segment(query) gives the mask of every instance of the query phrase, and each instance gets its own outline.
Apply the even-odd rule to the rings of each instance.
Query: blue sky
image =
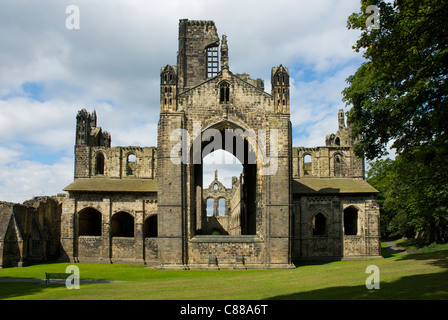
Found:
[[[360,33],[346,28],[347,17],[360,8],[360,0],[280,0],[273,2],[238,0],[215,1],[201,0],[146,1],[142,0],[76,1],[54,0],[24,1],[0,0],[0,153],[0,201],[22,202],[35,196],[58,194],[73,180],[73,153],[76,112],[83,108],[97,111],[99,126],[111,133],[113,146],[126,145],[157,146],[157,124],[159,112],[159,73],[162,66],[176,63],[178,21],[183,18],[215,21],[219,35],[226,34],[228,39],[230,70],[235,73],[249,73],[251,77],[264,79],[266,92],[270,92],[270,69],[281,64],[289,68],[291,77],[291,116],[294,146],[324,146],[325,134],[337,132],[337,109],[347,109],[341,100],[346,78],[355,72],[363,61],[361,55],[351,49]],[[65,25],[68,15],[65,11],[68,5],[78,5],[80,12],[80,30],[68,30]]]

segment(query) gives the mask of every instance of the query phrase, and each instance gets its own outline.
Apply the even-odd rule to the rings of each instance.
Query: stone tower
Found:
[[[75,178],[90,177],[90,147],[110,147],[111,141],[110,134],[106,131],[102,131],[101,127],[97,127],[97,118],[95,110],[91,114],[84,109],[83,109],[78,112],[76,119],[75,157]]]
[[[272,68],[271,82],[272,86],[272,94],[274,101],[275,107],[275,111],[281,113],[290,113],[289,84],[289,70],[281,65],[277,68]]]
[[[272,70],[272,88],[274,96],[263,91],[262,81],[253,80],[246,74],[241,75],[233,74],[229,69],[229,62],[227,38],[223,35],[221,46],[214,21],[201,21],[179,20],[179,47],[176,67],[168,65],[162,68],[161,79],[161,112],[158,127],[158,207],[159,223],[158,238],[160,263],[165,268],[194,267],[206,266],[212,261],[221,265],[249,264],[255,267],[290,267],[291,260],[289,240],[291,191],[290,174],[291,129],[289,115],[289,73],[282,65]],[[229,152],[243,164],[240,206],[231,220],[239,224],[235,230],[240,230],[238,235],[216,236],[205,234],[206,219],[203,200],[202,159],[208,154],[219,149]]]

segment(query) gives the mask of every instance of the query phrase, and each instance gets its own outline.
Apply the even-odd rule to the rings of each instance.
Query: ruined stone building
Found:
[[[160,69],[160,112],[157,147],[111,147],[111,136],[97,125],[97,115],[81,109],[76,118],[76,135],[74,181],[64,189],[67,193],[60,201],[60,237],[61,257],[74,262],[143,263],[163,269],[264,268],[290,268],[296,262],[320,259],[368,259],[380,257],[379,209],[376,199],[376,190],[364,181],[364,160],[354,155],[350,127],[345,125],[343,111],[338,114],[339,130],[325,138],[325,146],[311,148],[293,147],[290,117],[290,78],[289,69],[281,65],[272,68],[270,90],[266,93],[263,80],[250,78],[248,74],[233,73],[229,68],[229,49],[225,34],[220,39],[213,21],[179,20],[179,45],[176,65],[166,65]],[[243,165],[241,175],[232,177],[231,187],[224,187],[219,172],[209,185],[204,182],[204,158],[219,149],[229,153]]]
[[[60,231],[61,205],[57,198],[51,197],[39,197],[21,204],[17,204],[0,202],[0,267],[17,266],[21,266],[55,260],[60,257]]]

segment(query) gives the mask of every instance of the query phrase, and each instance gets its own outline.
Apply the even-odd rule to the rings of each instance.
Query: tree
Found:
[[[368,172],[366,180],[380,191],[378,195],[378,201],[381,212],[381,234],[388,236],[403,236],[410,237],[416,234],[420,237],[431,242],[446,242],[448,238],[448,194],[446,184],[444,189],[440,189],[440,185],[443,185],[443,178],[434,174],[434,168],[425,165],[424,161],[415,160],[413,154],[398,155],[395,160],[387,159],[380,159],[371,163],[371,168]]]
[[[386,3],[381,0],[361,0],[361,12],[352,14],[348,20],[348,29],[360,29],[362,33],[354,48],[357,52],[361,52],[366,60],[353,75],[347,79],[349,86],[343,90],[343,100],[352,107],[348,112],[348,122],[352,124],[353,135],[359,139],[354,149],[358,156],[364,156],[369,160],[377,159],[387,154],[387,145],[391,142],[398,155],[393,164],[389,163],[381,181],[383,190],[384,204],[396,217],[390,220],[391,225],[403,232],[410,230],[424,234],[429,240],[446,241],[448,209],[448,139],[447,135],[448,123],[448,36],[448,0],[398,0],[393,3]],[[371,15],[365,11],[369,5],[375,5],[379,10],[379,28],[367,28],[366,19]]]

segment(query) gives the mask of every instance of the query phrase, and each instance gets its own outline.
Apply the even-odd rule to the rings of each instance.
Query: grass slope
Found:
[[[97,284],[82,284],[79,290],[69,290],[63,285],[48,285],[37,283],[12,283],[0,282],[0,299],[70,300],[74,299],[95,300],[127,299],[182,300],[235,300],[280,299],[285,300],[298,299],[302,300],[315,299],[383,299],[391,300],[412,299],[448,299],[448,249],[434,252],[400,255],[385,254],[385,259],[366,261],[354,261],[336,262],[320,265],[301,266],[292,270],[217,271],[161,271],[134,265],[78,264],[81,279],[124,280],[128,282]],[[19,268],[0,269],[0,279],[11,278],[44,278],[46,272],[64,272],[69,263],[57,263]],[[380,290],[368,290],[365,285],[366,278],[370,275],[364,272],[369,265],[377,265],[380,271]]]

